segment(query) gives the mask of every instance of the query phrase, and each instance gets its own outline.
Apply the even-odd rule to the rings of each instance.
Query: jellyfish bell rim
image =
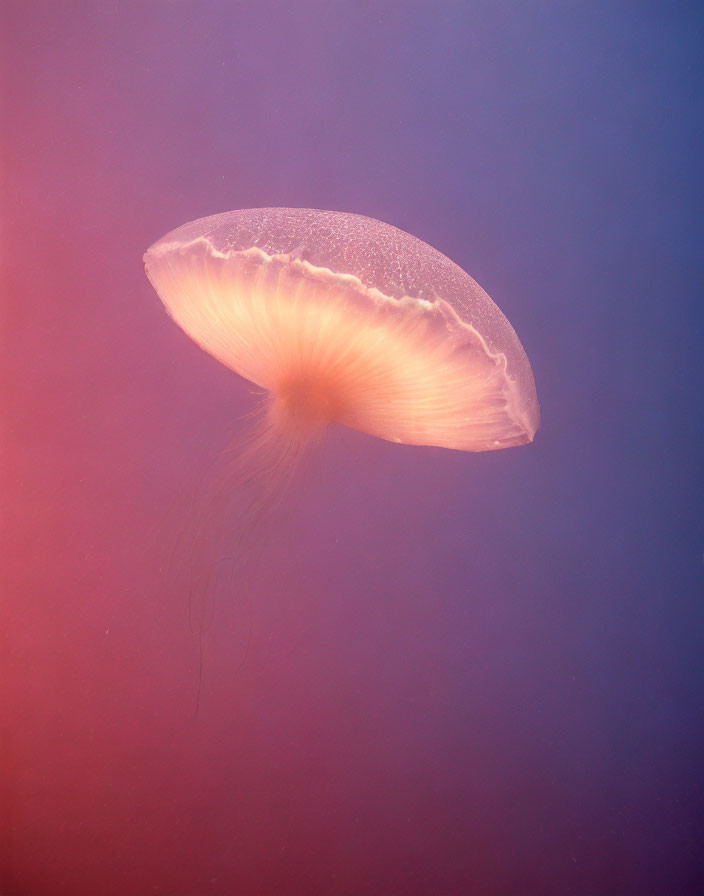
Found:
[[[479,379],[497,376],[507,418],[511,418],[511,434],[506,437],[506,420],[497,428],[495,440],[486,435],[477,443],[463,438],[458,423],[455,434],[447,430],[434,439],[431,427],[416,431],[408,424],[400,437],[378,425],[368,426],[353,417],[336,421],[390,441],[471,451],[493,450],[532,442],[541,421],[532,371],[520,341],[507,318],[472,278],[439,251],[395,227],[361,215],[305,209],[259,209],[225,213],[201,218],[173,230],[151,245],[144,256],[146,273],[170,315],[193,340],[232,370],[275,393],[277,384],[247,372],[217,341],[211,332],[197,324],[195,306],[200,302],[214,302],[213,319],[226,317],[226,307],[245,280],[237,281],[237,269],[255,271],[257,279],[268,282],[276,271],[278,291],[283,277],[291,294],[302,289],[326,294],[330,307],[343,304],[349,317],[352,296],[356,312],[388,321],[389,328],[406,329],[409,321],[416,321],[433,334],[430,346],[433,351],[445,340],[455,353],[471,344],[487,364]],[[398,291],[394,297],[358,275],[310,261],[310,246],[298,246],[292,251],[267,251],[255,242],[276,243],[276,235],[252,240],[252,245],[222,247],[228,241],[213,235],[226,224],[230,233],[240,215],[253,216],[256,212],[263,216],[323,216],[344,222],[345,226],[381,228],[393,232],[430,255],[455,269],[499,322],[504,339],[523,375],[519,379],[510,372],[506,351],[493,348],[479,329],[467,320],[432,286],[432,300]],[[210,298],[195,295],[199,292],[198,277],[191,281],[191,297],[184,301],[176,268],[185,270],[200,258],[200,279],[209,281]],[[459,380],[452,380],[454,389],[464,388]],[[425,375],[432,377],[434,372],[426,364]],[[271,287],[259,287],[261,296]],[[500,421],[496,407],[491,413]]]

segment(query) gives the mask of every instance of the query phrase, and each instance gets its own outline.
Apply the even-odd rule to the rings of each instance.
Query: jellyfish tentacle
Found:
[[[186,545],[183,559],[188,568],[188,622],[190,631],[198,638],[198,680],[196,706],[200,706],[203,663],[203,637],[213,624],[216,594],[223,589],[234,597],[241,597],[238,579],[244,568],[265,548],[268,524],[292,490],[313,447],[321,441],[329,421],[319,415],[311,417],[303,399],[290,404],[284,397],[271,393],[243,433],[237,436],[223,449],[196,501],[197,506],[190,520],[190,530],[183,539]]]

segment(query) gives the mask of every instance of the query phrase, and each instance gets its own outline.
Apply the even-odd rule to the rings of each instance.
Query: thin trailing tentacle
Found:
[[[190,630],[198,639],[198,690],[196,704],[196,716],[200,702],[203,661],[203,637],[213,623],[216,593],[224,592],[233,599],[242,599],[238,581],[244,568],[264,547],[268,522],[290,493],[312,448],[325,432],[327,420],[302,413],[300,403],[288,404],[270,395],[242,434],[234,438],[221,454],[195,502],[188,529],[182,541],[181,563],[185,564],[188,584],[188,617]],[[247,651],[251,637],[250,630],[247,640]]]

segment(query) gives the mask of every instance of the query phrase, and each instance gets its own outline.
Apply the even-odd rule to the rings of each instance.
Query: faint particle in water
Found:
[[[197,343],[226,366],[265,390],[267,397],[256,422],[230,451],[230,488],[247,487],[253,497],[238,526],[244,531],[290,483],[305,454],[332,421],[396,443],[437,446],[468,451],[488,451],[532,442],[540,417],[531,365],[512,326],[488,295],[469,275],[436,249],[391,225],[353,214],[309,209],[266,208],[234,211],[200,219],[174,230],[151,246],[144,257],[147,275],[174,321]]]

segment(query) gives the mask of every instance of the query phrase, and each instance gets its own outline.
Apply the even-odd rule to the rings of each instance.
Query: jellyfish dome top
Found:
[[[268,442],[302,447],[333,421],[393,442],[478,452],[521,445],[532,441],[539,424],[539,407],[530,363],[512,326],[486,292],[463,270],[435,248],[390,225],[355,214],[309,209],[266,208],[231,211],[184,224],[152,245],[144,256],[147,275],[171,316],[185,332],[213,357],[271,394],[265,413]]]

